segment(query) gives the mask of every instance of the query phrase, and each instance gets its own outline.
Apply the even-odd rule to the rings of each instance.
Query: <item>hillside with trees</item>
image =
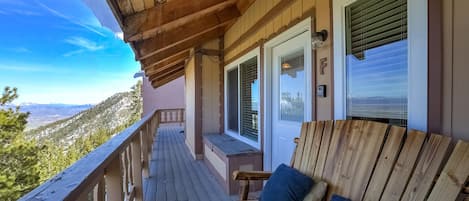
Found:
[[[17,89],[6,87],[0,99],[0,200],[16,200],[42,183],[69,166],[84,156],[116,134],[140,119],[142,107],[141,98],[141,84],[140,82],[130,91],[116,94],[101,103],[70,118],[58,121],[31,131],[25,132],[27,120],[29,114],[21,112],[19,107],[14,108],[6,107],[18,97]]]
[[[26,136],[31,139],[35,139],[41,142],[44,141],[50,141],[55,144],[60,144],[65,146],[69,146],[79,138],[84,136],[88,136],[101,130],[114,130],[122,126],[126,127],[140,118],[142,106],[141,105],[140,89],[137,84],[132,91],[119,93],[115,94],[104,101],[87,110],[85,110],[69,118],[57,121],[52,123],[26,132]]]

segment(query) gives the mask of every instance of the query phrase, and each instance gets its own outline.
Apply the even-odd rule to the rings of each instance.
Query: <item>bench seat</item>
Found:
[[[299,139],[294,140],[297,144],[291,163],[292,167],[309,176],[326,181],[329,185],[325,201],[330,199],[334,193],[348,198],[354,201],[394,201],[401,200],[424,201],[450,201],[464,198],[469,199],[468,193],[469,159],[469,142],[458,141],[455,146],[450,137],[437,134],[428,134],[418,131],[376,122],[357,120],[339,120],[337,121],[320,121],[303,123]],[[270,173],[234,171],[233,178],[240,181],[243,187],[241,191],[240,200],[247,200],[250,181],[268,179]]]

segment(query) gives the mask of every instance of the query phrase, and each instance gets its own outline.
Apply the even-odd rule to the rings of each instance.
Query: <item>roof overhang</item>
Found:
[[[254,2],[254,0],[106,0],[123,32],[125,42],[130,44],[135,54],[137,60],[141,63],[141,67],[152,84],[156,88],[184,75],[184,68],[186,63],[190,56],[190,49],[200,45],[223,35],[225,31]]]

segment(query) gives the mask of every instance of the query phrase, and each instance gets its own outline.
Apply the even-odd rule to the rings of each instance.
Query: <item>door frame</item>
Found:
[[[408,12],[408,102],[408,128],[416,129],[423,131],[427,131],[428,112],[428,21],[428,0],[407,0]],[[345,7],[358,0],[333,0],[333,34],[334,82],[334,119],[339,120],[346,118],[346,94],[345,43]]]
[[[265,171],[271,171],[272,169],[272,114],[271,110],[272,106],[272,68],[268,68],[272,66],[273,52],[273,48],[303,33],[307,32],[309,36],[311,36],[312,28],[312,19],[313,18],[309,17],[302,21],[270,40],[264,44],[264,64],[263,68],[264,70],[263,74],[265,79],[263,83],[265,87],[264,94],[264,116],[263,120],[264,126],[264,155],[263,159],[264,167],[263,167]],[[308,37],[308,40],[306,44],[306,48],[312,51],[311,44],[311,37]],[[311,98],[314,106],[314,90],[308,89],[312,91]],[[315,59],[311,57],[311,71],[313,71],[313,60]],[[312,118],[313,117],[314,112],[310,110]],[[311,83],[311,88],[315,84]],[[314,75],[314,72],[311,73]]]

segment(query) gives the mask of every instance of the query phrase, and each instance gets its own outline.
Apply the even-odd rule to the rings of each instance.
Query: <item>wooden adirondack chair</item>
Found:
[[[453,150],[450,138],[442,135],[425,133],[413,130],[408,131],[404,128],[370,121],[352,120],[344,121],[322,121],[303,123],[300,136],[295,141],[297,145],[290,165],[306,175],[324,180],[329,184],[326,201],[334,194],[341,195],[355,201],[389,201],[393,200],[436,201],[469,200],[468,178],[469,174],[469,142],[458,141]],[[272,173],[256,171],[234,171],[233,178],[241,182],[240,201],[248,200],[249,186],[249,181],[267,180]],[[451,156],[447,157],[451,148]]]

